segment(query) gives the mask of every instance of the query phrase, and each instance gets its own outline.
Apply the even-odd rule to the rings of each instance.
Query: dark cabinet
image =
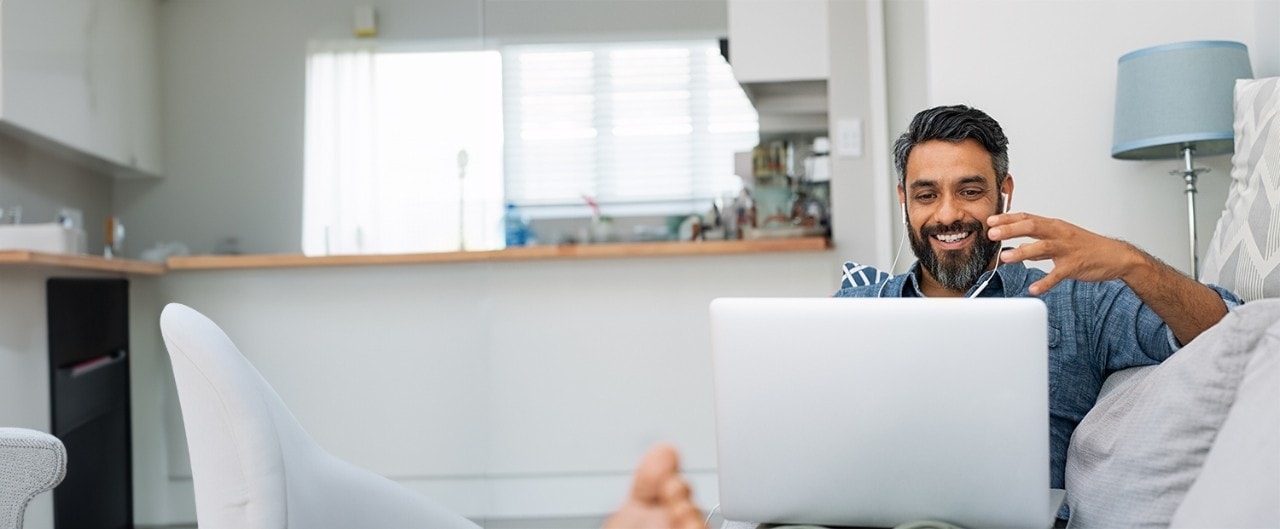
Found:
[[[119,279],[53,278],[46,283],[48,319],[52,433],[64,442],[68,455],[67,477],[54,491],[54,525],[58,529],[101,528],[132,528],[133,519],[128,322],[128,280]]]

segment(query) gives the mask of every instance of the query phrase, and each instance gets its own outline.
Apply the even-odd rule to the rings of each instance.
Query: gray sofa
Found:
[[[1120,372],[1109,378],[1096,404],[1074,433],[1068,453],[1066,474],[1067,504],[1073,509],[1069,527],[1280,527],[1280,298],[1280,274],[1280,77],[1236,82],[1236,149],[1232,161],[1232,182],[1226,205],[1208,247],[1200,280],[1230,288],[1247,302],[1161,365]]]
[[[1067,504],[1072,508],[1069,527],[1280,527],[1280,299],[1251,302],[1241,307],[1161,365],[1126,370],[1110,376],[1096,405],[1075,431],[1068,453],[1066,473]]]

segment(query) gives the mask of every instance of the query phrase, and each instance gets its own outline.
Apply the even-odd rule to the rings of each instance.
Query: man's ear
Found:
[[[905,193],[902,185],[898,185],[897,189],[901,212],[901,219],[903,224],[906,225],[908,223],[906,214]]]
[[[1002,196],[1001,212],[1006,213],[1010,211],[1011,207],[1011,203],[1014,186],[1014,180],[1011,174],[1007,173],[1000,187],[1000,192]]]

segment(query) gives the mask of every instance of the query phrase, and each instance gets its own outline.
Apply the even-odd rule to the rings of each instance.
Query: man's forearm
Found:
[[[1121,277],[1146,304],[1162,318],[1181,344],[1187,344],[1201,333],[1221,320],[1227,314],[1227,308],[1221,297],[1216,291],[1181,273],[1147,253],[1131,245],[1133,264],[1130,272]]]

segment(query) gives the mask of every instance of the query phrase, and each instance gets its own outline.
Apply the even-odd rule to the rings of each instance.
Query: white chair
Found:
[[[50,490],[62,481],[65,476],[67,467],[67,455],[63,442],[50,434],[22,428],[0,428],[0,529],[22,529],[26,507],[31,500],[40,493]]]
[[[198,525],[203,529],[223,529],[476,528],[472,522],[393,482],[328,454],[309,437],[276,393],[216,324],[195,310],[177,303],[165,307],[160,318],[162,335],[172,361],[191,459]]]

